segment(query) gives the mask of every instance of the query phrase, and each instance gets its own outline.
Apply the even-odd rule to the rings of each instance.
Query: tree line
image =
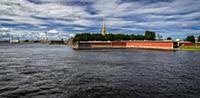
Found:
[[[138,35],[130,34],[132,35],[124,34],[111,34],[111,33],[104,35],[101,34],[87,33],[76,34],[74,38],[73,37],[73,42],[86,41],[114,41],[129,40],[152,40],[152,41],[156,40],[156,33],[152,31],[145,31],[145,35]],[[194,44],[195,40],[195,37],[192,35],[190,35],[186,37],[185,40],[186,41],[193,42]],[[172,37],[167,37],[167,40],[172,40]],[[200,42],[200,34],[197,39],[199,39],[196,41]],[[158,39],[161,40],[161,38]],[[157,36],[158,38],[158,35]]]
[[[84,41],[113,41],[128,40],[155,40],[156,38],[155,32],[151,31],[147,31],[146,30],[145,35],[138,35],[130,34],[132,35],[124,34],[110,34],[112,33],[104,35],[100,34],[94,34],[88,33],[76,34],[74,38],[73,37],[73,42]]]
[[[185,40],[190,42],[195,43],[195,37],[192,35],[188,35],[190,36],[187,36]],[[198,42],[200,42],[200,34],[197,39]]]

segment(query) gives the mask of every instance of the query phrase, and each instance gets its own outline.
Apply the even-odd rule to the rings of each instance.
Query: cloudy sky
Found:
[[[111,33],[118,33],[120,32],[130,34],[143,34],[147,30],[151,30],[156,32],[160,34],[164,37],[172,36],[174,38],[183,38],[188,35],[200,35],[200,0],[0,0],[0,39],[5,39],[10,36],[14,36],[26,38],[39,38],[43,36],[45,31],[49,32],[49,36],[57,38],[63,38],[68,37],[74,34],[82,32],[90,32],[99,33],[101,29],[102,21],[102,16],[105,15],[106,17],[106,21],[107,31]]]

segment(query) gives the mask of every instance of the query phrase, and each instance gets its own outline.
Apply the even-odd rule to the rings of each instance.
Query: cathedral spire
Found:
[[[105,14],[103,17],[103,23],[101,33],[103,36],[107,34],[105,22]]]

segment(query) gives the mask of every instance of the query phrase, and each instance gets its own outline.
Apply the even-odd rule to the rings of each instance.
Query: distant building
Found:
[[[198,43],[198,38],[195,38],[195,42]]]
[[[41,43],[45,44],[49,44],[48,36],[47,32],[43,32],[45,33],[45,36],[43,40],[41,40]]]
[[[21,40],[13,39],[9,41],[11,42],[9,43],[19,43],[20,41]]]
[[[9,39],[10,43],[19,43],[20,42],[19,38],[10,37],[10,41]]]
[[[48,37],[47,32],[45,32],[45,36],[44,40],[48,41]]]
[[[179,42],[181,41],[181,39],[177,39],[174,41]]]

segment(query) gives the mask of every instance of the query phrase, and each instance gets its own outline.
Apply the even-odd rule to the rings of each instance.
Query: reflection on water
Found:
[[[137,98],[135,97],[144,98],[196,98],[200,96],[200,52],[184,51],[178,51],[174,52],[168,51],[143,50],[131,49],[118,49],[114,50],[110,49],[94,50],[83,50],[75,51],[65,46],[50,45],[30,44],[18,45],[4,45],[0,46],[0,97],[23,98],[41,98],[39,97],[46,98]]]

